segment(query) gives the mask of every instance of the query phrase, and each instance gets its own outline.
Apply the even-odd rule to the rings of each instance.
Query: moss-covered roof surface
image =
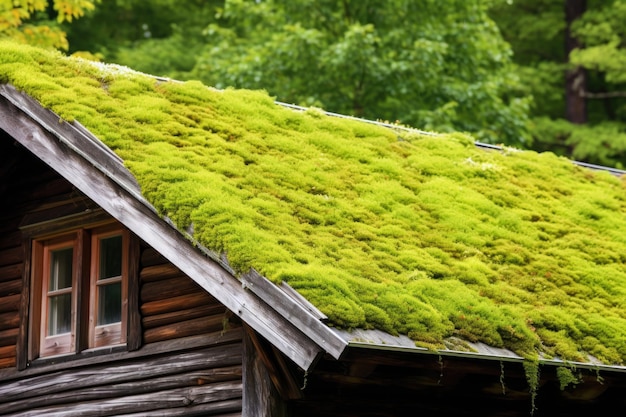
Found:
[[[95,64],[20,45],[0,43],[0,78],[35,98],[68,121],[78,120],[123,158],[140,183],[144,195],[163,216],[169,216],[182,231],[193,225],[194,237],[207,248],[226,255],[232,267],[243,273],[253,268],[274,282],[286,281],[329,316],[330,325],[343,328],[377,328],[393,334],[408,334],[418,345],[438,347],[446,337],[457,336],[533,357],[538,352],[574,361],[585,361],[590,354],[608,364],[623,364],[626,360],[626,182],[604,172],[594,172],[548,153],[481,150],[463,135],[427,136],[329,116],[315,110],[298,112],[279,106],[265,93],[240,90],[216,91],[197,82],[180,83],[160,80],[119,67]]]

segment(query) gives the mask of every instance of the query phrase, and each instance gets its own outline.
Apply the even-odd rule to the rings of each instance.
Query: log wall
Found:
[[[40,161],[0,132],[0,209],[0,415],[25,416],[64,414],[69,415],[194,415],[241,416],[242,390],[242,324],[221,304],[149,246],[140,241],[136,262],[135,304],[139,313],[136,320],[137,346],[120,349],[81,352],[70,357],[48,358],[27,363],[26,369],[20,370],[18,349],[25,349],[27,342],[23,333],[27,326],[21,318],[25,311],[28,291],[22,294],[28,279],[23,277],[29,256],[20,227],[29,224],[36,231],[39,224],[81,213],[98,211],[98,207]]]

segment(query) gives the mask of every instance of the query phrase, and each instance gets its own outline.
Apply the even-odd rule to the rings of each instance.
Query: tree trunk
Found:
[[[566,119],[571,122],[577,124],[583,124],[587,122],[587,117],[586,100],[584,96],[586,89],[586,71],[581,66],[577,66],[566,70],[565,84]],[[581,46],[580,42],[573,35],[571,31],[571,26],[574,21],[582,16],[586,10],[586,0],[565,0],[566,36],[565,42],[566,54],[567,59],[569,60],[569,55],[572,50]]]

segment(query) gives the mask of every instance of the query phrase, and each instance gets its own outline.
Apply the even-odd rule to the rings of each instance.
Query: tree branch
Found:
[[[581,97],[592,99],[598,99],[613,98],[626,97],[626,91],[604,92],[596,93],[585,91],[581,91],[580,93]]]

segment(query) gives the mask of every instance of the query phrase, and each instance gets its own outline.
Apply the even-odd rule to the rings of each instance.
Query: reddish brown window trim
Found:
[[[127,339],[128,309],[129,241],[128,233],[121,227],[109,226],[101,228],[93,229],[91,237],[91,252],[89,294],[89,311],[88,328],[89,335],[88,348],[94,348],[121,344],[125,344]],[[121,236],[122,240],[121,253],[121,270],[119,276],[103,279],[99,275],[99,267],[98,263],[101,244],[103,239],[109,238]],[[98,314],[99,310],[99,292],[107,285],[113,285],[117,283],[121,283],[121,321],[109,324],[99,324]]]
[[[92,236],[117,230],[123,234],[123,253],[126,276],[122,278],[125,300],[122,305],[123,323],[119,331],[119,338],[112,344],[106,338],[99,342],[97,337],[91,340],[89,327],[90,303],[84,300],[91,292],[81,290],[90,286],[90,263],[82,263],[83,257],[78,255],[75,270],[80,272],[81,277],[76,280],[77,304],[75,314],[76,324],[73,343],[67,358],[118,351],[122,350],[137,350],[141,345],[141,327],[138,299],[139,239],[117,222],[103,221],[100,213],[84,215],[84,221],[96,218],[97,222],[86,227],[78,228],[81,216],[57,223],[53,222],[23,227],[24,247],[27,261],[24,270],[24,290],[22,294],[21,312],[22,322],[18,339],[18,352],[17,369],[25,369],[32,360],[39,359],[45,361],[46,356],[40,356],[41,322],[41,280],[34,279],[37,267],[36,262],[39,242],[71,236],[75,236],[78,242],[79,250],[90,253]],[[68,232],[68,226],[75,229]],[[60,356],[49,356],[54,359]],[[104,350],[96,349],[104,346]]]

